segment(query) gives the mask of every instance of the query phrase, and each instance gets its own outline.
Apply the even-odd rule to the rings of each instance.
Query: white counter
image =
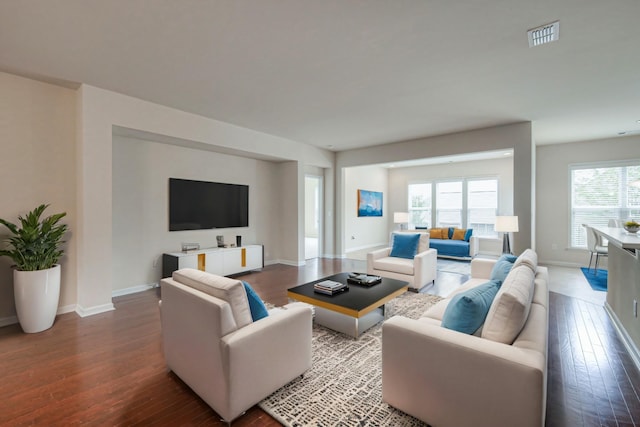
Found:
[[[640,302],[640,236],[632,234],[621,228],[595,227],[594,230],[608,240],[608,274],[607,295],[605,307],[636,365],[640,370],[640,319],[638,315],[638,302]]]
[[[623,228],[599,227],[592,227],[595,231],[605,237],[610,243],[613,243],[617,246],[626,249],[640,249],[640,232],[633,234],[628,232]]]

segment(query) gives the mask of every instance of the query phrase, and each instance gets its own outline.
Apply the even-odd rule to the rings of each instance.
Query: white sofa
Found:
[[[367,254],[367,274],[378,275],[383,277],[407,281],[411,290],[417,291],[428,284],[434,282],[437,274],[437,250],[429,248],[429,234],[426,232],[419,232],[413,231],[404,231],[404,233],[409,233],[420,234],[418,252],[413,259],[393,257],[389,256],[393,247],[389,247],[373,251]]]
[[[484,324],[480,330],[471,335],[444,328],[441,324],[446,308],[455,294],[488,282],[495,261],[477,258],[471,261],[471,279],[455,292],[429,309],[417,320],[396,316],[383,323],[382,361],[383,401],[434,426],[441,427],[489,427],[504,426],[539,427],[545,425],[548,331],[548,272],[546,268],[537,266],[537,257],[533,251],[527,249],[518,259],[492,302]],[[517,308],[508,304],[518,300]],[[505,334],[516,339],[505,338]]]
[[[281,309],[272,310],[267,317],[253,322],[245,288],[239,280],[217,276],[194,269],[182,269],[174,272],[172,277],[161,280],[162,299],[160,304],[163,346],[167,366],[226,421],[230,422],[252,406],[309,369],[311,365],[312,309],[305,304],[293,303]]]

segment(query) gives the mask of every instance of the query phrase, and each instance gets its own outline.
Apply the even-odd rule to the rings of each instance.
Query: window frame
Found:
[[[496,181],[496,199],[497,197],[496,217],[500,210],[500,180],[499,175],[487,175],[485,176],[455,177],[439,179],[413,180],[407,183],[407,210],[411,216],[411,212],[417,209],[412,209],[409,187],[413,185],[431,184],[431,206],[429,209],[431,214],[430,223],[430,227],[439,227],[437,220],[437,184],[451,182],[462,182],[462,201],[461,216],[462,228],[469,228],[468,196],[468,183],[471,181],[479,181],[492,180]],[[498,233],[492,234],[484,234],[481,236],[490,237],[497,237]],[[417,225],[409,222],[409,225],[414,227]]]
[[[586,244],[583,246],[577,246],[573,245],[573,235],[574,225],[573,221],[574,215],[574,199],[573,176],[573,172],[577,170],[594,169],[624,168],[629,167],[640,167],[640,158],[635,159],[602,161],[594,162],[572,163],[568,165],[568,170],[567,174],[569,203],[567,215],[567,248],[571,250],[583,250],[587,248]],[[612,208],[590,208],[596,210],[612,209],[616,211],[626,210],[629,211],[639,208],[635,208],[627,206],[623,207],[620,206]],[[619,190],[622,194],[627,188],[626,183],[621,183]],[[625,196],[620,199],[628,202]],[[581,224],[577,225],[582,229]],[[583,208],[585,211],[589,208]]]
[[[478,181],[487,181],[491,180],[496,182],[496,197],[495,216],[496,218],[499,214],[500,206],[500,182],[499,177],[475,177],[467,179],[465,184],[466,186],[465,190],[466,194],[465,203],[465,223],[468,229],[469,227],[469,210],[470,210],[468,201],[469,197],[469,182]],[[495,217],[493,224],[494,228],[493,233],[479,234],[477,236],[492,237],[499,237],[499,233],[495,231]],[[474,227],[474,234],[476,229]]]

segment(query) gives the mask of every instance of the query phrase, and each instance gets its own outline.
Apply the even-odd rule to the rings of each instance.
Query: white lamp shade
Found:
[[[408,223],[409,219],[409,214],[406,212],[394,212],[394,223],[398,224],[399,223],[401,224]]]
[[[518,223],[518,216],[496,216],[495,230],[498,232],[519,232]]]

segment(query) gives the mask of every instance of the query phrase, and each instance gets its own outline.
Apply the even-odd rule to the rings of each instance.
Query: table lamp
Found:
[[[518,223],[518,216],[496,216],[495,229],[498,232],[503,232],[503,254],[512,254],[510,246],[509,235],[510,232],[519,232]]]
[[[400,224],[400,230],[405,230],[404,226],[407,225],[407,229],[408,227],[409,216],[408,212],[394,212],[394,223],[396,224]]]

